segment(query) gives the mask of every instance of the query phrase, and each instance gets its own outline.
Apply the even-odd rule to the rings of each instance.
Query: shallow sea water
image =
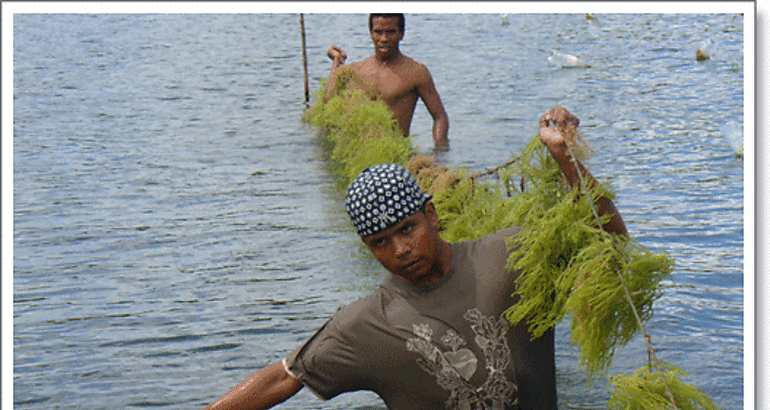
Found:
[[[385,275],[363,248],[343,212],[342,192],[326,161],[315,129],[301,121],[304,94],[298,14],[31,14],[14,16],[13,263],[13,347],[14,409],[198,408],[211,401],[257,369],[279,360],[313,333],[337,307],[368,293]],[[632,234],[652,250],[668,252],[678,264],[648,328],[660,357],[690,372],[689,381],[729,409],[743,408],[744,165],[729,142],[743,122],[743,16],[736,14],[581,15],[409,14],[401,50],[429,66],[450,118],[451,151],[437,155],[441,163],[481,170],[504,162],[535,135],[539,115],[559,103],[580,116],[582,133],[596,151],[589,165],[598,178],[611,181],[618,194],[617,203]],[[330,72],[325,50],[337,43],[353,62],[372,54],[364,15],[305,15],[311,87]],[[560,408],[603,409],[608,395],[602,380],[587,388],[565,325],[557,328],[557,359]],[[286,409],[378,409],[384,407],[373,393],[357,393],[322,402],[305,390],[280,407]],[[612,373],[631,371],[647,362],[644,344],[637,339],[616,356]],[[420,104],[412,128],[419,151],[431,153],[430,117]],[[590,68],[560,68],[547,61],[554,52],[573,54],[590,64]],[[694,51],[707,44],[713,59],[697,62]]]

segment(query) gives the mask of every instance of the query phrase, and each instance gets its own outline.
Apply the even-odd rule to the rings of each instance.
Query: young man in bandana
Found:
[[[422,100],[433,119],[432,134],[436,148],[440,150],[448,148],[448,136],[449,120],[428,68],[424,65],[402,54],[399,49],[399,44],[404,36],[405,25],[403,14],[370,14],[369,19],[369,28],[375,51],[373,55],[362,61],[345,65],[346,54],[340,47],[332,46],[327,53],[332,62],[332,71],[327,84],[326,92],[332,92],[339,75],[346,71],[352,71],[355,81],[350,85],[362,89],[374,98],[379,98],[388,105],[404,136],[408,136],[417,100]]]
[[[348,188],[345,205],[358,234],[380,263],[391,273],[374,293],[340,309],[313,337],[282,361],[257,372],[206,409],[264,409],[284,401],[305,386],[325,400],[345,392],[367,390],[376,392],[390,409],[506,409],[557,410],[554,341],[554,330],[533,341],[525,323],[511,325],[500,315],[514,303],[515,280],[519,273],[505,269],[509,252],[505,239],[520,232],[516,226],[476,240],[449,244],[440,238],[438,228],[439,218],[430,196],[424,194],[406,169],[391,163],[365,169]],[[545,113],[540,122],[540,138],[559,165],[566,180],[574,186],[583,178],[595,183],[593,177],[567,151],[564,134],[578,125],[579,119],[560,107]],[[600,213],[613,215],[603,228],[617,234],[627,234],[624,223],[612,201],[602,197],[596,202]]]

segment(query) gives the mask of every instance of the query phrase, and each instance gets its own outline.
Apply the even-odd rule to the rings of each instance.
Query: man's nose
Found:
[[[407,255],[411,252],[411,246],[404,240],[400,238],[393,238],[393,245],[394,253],[396,257],[401,258]]]

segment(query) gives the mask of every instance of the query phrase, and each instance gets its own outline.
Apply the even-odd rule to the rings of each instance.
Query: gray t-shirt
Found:
[[[288,371],[319,396],[328,399],[347,391],[370,390],[378,394],[390,409],[400,410],[415,409],[530,409],[545,410],[556,409],[556,397],[553,330],[533,342],[524,322],[513,327],[500,315],[517,300],[512,298],[518,273],[506,270],[508,251],[505,238],[518,233],[519,228],[510,228],[477,240],[452,244],[452,268],[441,280],[426,287],[416,287],[392,274],[370,295],[341,308],[312,338],[286,358],[284,363]]]

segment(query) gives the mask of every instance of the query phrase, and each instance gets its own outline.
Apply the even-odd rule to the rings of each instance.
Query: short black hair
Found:
[[[395,17],[399,18],[398,26],[402,34],[405,32],[405,19],[404,14],[400,13],[374,13],[369,15],[369,31],[372,31],[373,27],[373,19],[377,17],[381,17],[390,18]]]

